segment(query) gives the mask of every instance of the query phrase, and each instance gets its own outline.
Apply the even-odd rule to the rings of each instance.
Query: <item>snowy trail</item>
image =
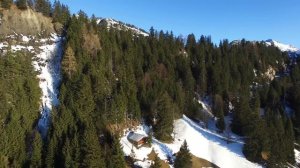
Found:
[[[36,71],[40,72],[39,73],[38,77],[40,81],[39,85],[42,91],[41,105],[40,107],[41,117],[38,123],[38,129],[44,138],[46,136],[50,119],[50,114],[53,106],[59,106],[58,94],[59,90],[58,90],[60,83],[61,79],[60,74],[60,69],[61,69],[60,65],[62,54],[62,48],[63,38],[56,35],[52,34],[50,39],[44,40],[44,39],[40,41],[45,41],[49,44],[44,43],[43,45],[38,48],[42,51],[34,57],[32,63]]]
[[[199,132],[200,132],[205,136],[209,138],[210,138],[215,141],[219,141],[221,139],[225,141],[238,143],[240,144],[244,144],[244,142],[236,139],[226,137],[214,132],[207,129],[202,128],[202,127],[187,117],[185,116],[183,116],[183,120],[196,130]]]

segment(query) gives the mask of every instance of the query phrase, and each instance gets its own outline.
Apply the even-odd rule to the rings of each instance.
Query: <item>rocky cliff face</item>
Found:
[[[8,10],[0,9],[0,35],[20,34],[27,35],[36,35],[40,33],[50,34],[55,32],[54,27],[52,21],[52,19],[44,16],[40,13],[34,12],[34,11],[30,9],[24,10],[20,10],[13,6],[12,9]]]

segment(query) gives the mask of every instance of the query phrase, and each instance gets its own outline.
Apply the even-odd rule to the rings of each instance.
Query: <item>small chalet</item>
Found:
[[[130,142],[137,147],[140,147],[146,143],[147,143],[148,137],[145,135],[140,134],[132,132],[130,132],[127,138],[129,141]]]

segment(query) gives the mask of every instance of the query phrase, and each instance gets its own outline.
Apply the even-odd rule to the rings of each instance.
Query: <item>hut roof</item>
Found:
[[[131,132],[128,136],[128,139],[133,141],[137,142],[141,140],[146,137],[148,136],[144,135],[132,132],[132,134]]]

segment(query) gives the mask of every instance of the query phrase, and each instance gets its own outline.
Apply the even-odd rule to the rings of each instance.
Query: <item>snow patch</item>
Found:
[[[26,36],[22,36],[22,41],[24,42],[28,42],[32,39]]]
[[[1,43],[0,44],[0,49],[2,50],[4,48],[8,47],[8,44],[5,42]]]
[[[299,166],[300,164],[300,151],[296,149],[294,149],[295,157],[296,162]]]
[[[26,48],[25,46],[17,45],[13,45],[12,44],[11,49],[13,52],[20,51]]]

